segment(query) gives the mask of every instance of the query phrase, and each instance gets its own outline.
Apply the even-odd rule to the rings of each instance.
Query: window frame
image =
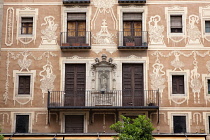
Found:
[[[33,35],[34,26],[33,28],[34,22],[34,18],[30,16],[29,17],[25,17],[26,16],[22,17],[21,18],[21,22],[20,27],[21,25],[20,29],[21,27],[21,32],[20,30],[21,35]],[[24,17],[26,19],[29,18],[27,19],[32,18],[32,22],[28,22],[25,21],[23,22]],[[28,23],[26,24],[31,24],[32,23],[32,26],[29,25],[23,27],[24,22],[25,24]],[[28,33],[29,31],[30,26],[32,29],[32,33]],[[23,33],[23,28],[25,27],[26,29],[26,33]]]
[[[28,127],[29,125],[28,129],[28,133],[32,133],[32,121],[34,118],[34,113],[32,112],[26,112],[28,113],[24,112],[11,112],[12,119],[11,117],[12,121],[13,119],[12,123],[13,122],[11,126],[13,128],[11,130],[14,132],[16,132],[16,116],[19,115],[29,115],[29,122]]]
[[[172,76],[172,93],[173,95],[177,95],[178,94],[173,91],[174,86],[173,85],[174,85],[174,80],[177,80],[177,79],[174,79],[175,77],[177,78],[180,77],[183,78],[182,80],[184,80],[182,81],[183,82],[183,85],[184,87],[183,87],[183,91],[182,91],[183,93],[181,93],[179,92],[179,94],[180,94],[182,95],[185,94],[185,82],[184,81],[186,80],[184,79],[184,75],[171,75]],[[177,85],[177,81],[176,81],[176,87],[177,87],[178,85]],[[178,90],[181,91],[180,88]],[[182,76],[182,77],[181,76]],[[180,85],[179,85],[180,86]],[[177,88],[176,88],[177,89]]]
[[[14,87],[14,98],[13,96],[14,100],[16,98],[33,98],[34,94],[34,83],[36,74],[36,70],[32,70],[29,72],[21,72],[17,70],[15,70],[13,71]],[[30,94],[18,94],[19,84],[19,76],[30,76]]]
[[[17,79],[18,77],[18,95],[30,95],[31,93],[31,75],[18,75]],[[30,77],[29,85],[30,91],[29,89],[29,94],[24,92],[25,93],[20,93],[20,77],[25,77],[24,80],[25,82],[26,80],[27,79],[25,78]],[[24,86],[24,90],[26,87],[27,86]],[[27,82],[27,84],[28,84],[28,83]]]
[[[184,35],[185,34],[186,26],[184,20],[184,14],[178,13],[180,14],[176,13],[178,14],[174,13],[170,13],[169,16],[169,25],[168,30],[169,34],[174,35]],[[173,16],[181,16],[182,18],[182,32],[171,32],[171,17]]]

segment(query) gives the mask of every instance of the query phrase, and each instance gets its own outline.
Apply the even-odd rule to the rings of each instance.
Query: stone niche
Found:
[[[116,64],[112,63],[114,59],[110,58],[109,58],[107,62],[107,56],[104,54],[102,54],[101,58],[101,62],[99,58],[97,58],[96,57],[95,62],[96,63],[92,64],[92,90],[97,92],[104,93],[110,92],[116,89],[116,82],[115,78],[116,72]]]

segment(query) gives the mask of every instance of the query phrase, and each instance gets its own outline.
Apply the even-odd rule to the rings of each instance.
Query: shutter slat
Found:
[[[140,20],[142,20],[142,13],[124,13],[123,16],[123,21],[127,21],[125,20],[129,21]]]

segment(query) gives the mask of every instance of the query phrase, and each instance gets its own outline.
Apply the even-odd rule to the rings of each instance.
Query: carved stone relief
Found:
[[[54,20],[56,19],[52,16],[46,16],[44,19],[45,23],[42,23],[41,26],[45,26],[45,29],[41,30],[41,34],[42,32],[43,36],[41,36],[42,40],[40,47],[42,45],[56,45],[57,43],[57,39],[56,32],[58,25],[59,24],[55,24]]]
[[[148,21],[149,26],[149,30],[150,44],[153,45],[153,44],[156,45],[164,45],[164,40],[163,42],[164,35],[163,37],[164,26],[162,25],[158,25],[158,23],[161,19],[162,18],[158,15],[154,15],[156,16],[151,16],[150,19],[149,23]]]
[[[187,26],[187,36],[188,40],[187,45],[198,45],[202,44],[201,41],[201,34],[200,30],[199,30],[197,25],[195,25],[199,23],[199,17],[195,15],[190,15],[189,18],[189,24]]]
[[[5,39],[5,43],[7,46],[11,46],[13,43],[13,35],[14,21],[14,9],[13,7],[9,7],[7,10],[6,17],[6,28]]]

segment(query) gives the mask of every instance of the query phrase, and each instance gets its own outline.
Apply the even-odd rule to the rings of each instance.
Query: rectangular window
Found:
[[[86,41],[86,14],[84,13],[69,13],[68,16],[67,21],[68,19],[67,24],[67,29],[68,41],[72,46],[76,46],[71,43],[85,43]]]
[[[142,40],[142,13],[124,13],[123,16],[123,36],[124,46],[126,46],[126,43],[129,42],[129,43],[132,42],[136,44],[133,46],[141,46]]]
[[[210,21],[205,21],[205,31],[206,33],[210,33]]]
[[[29,131],[29,115],[16,115],[16,125],[15,132],[18,133],[28,133]]]
[[[182,29],[183,31],[182,26],[182,16],[180,15],[171,15],[170,17],[171,33],[182,33],[183,32]]]
[[[173,127],[174,133],[186,133],[186,116],[173,116]]]
[[[84,133],[84,115],[65,115],[65,133]]]
[[[18,94],[21,95],[29,95],[30,93],[30,86],[31,76],[29,76],[22,75],[18,77],[20,78],[19,79]]]
[[[207,80],[208,88],[208,93],[210,96],[210,79]]]
[[[185,94],[184,89],[184,75],[172,75],[172,94]]]
[[[21,34],[32,34],[33,32],[33,17],[22,17],[21,20]]]

